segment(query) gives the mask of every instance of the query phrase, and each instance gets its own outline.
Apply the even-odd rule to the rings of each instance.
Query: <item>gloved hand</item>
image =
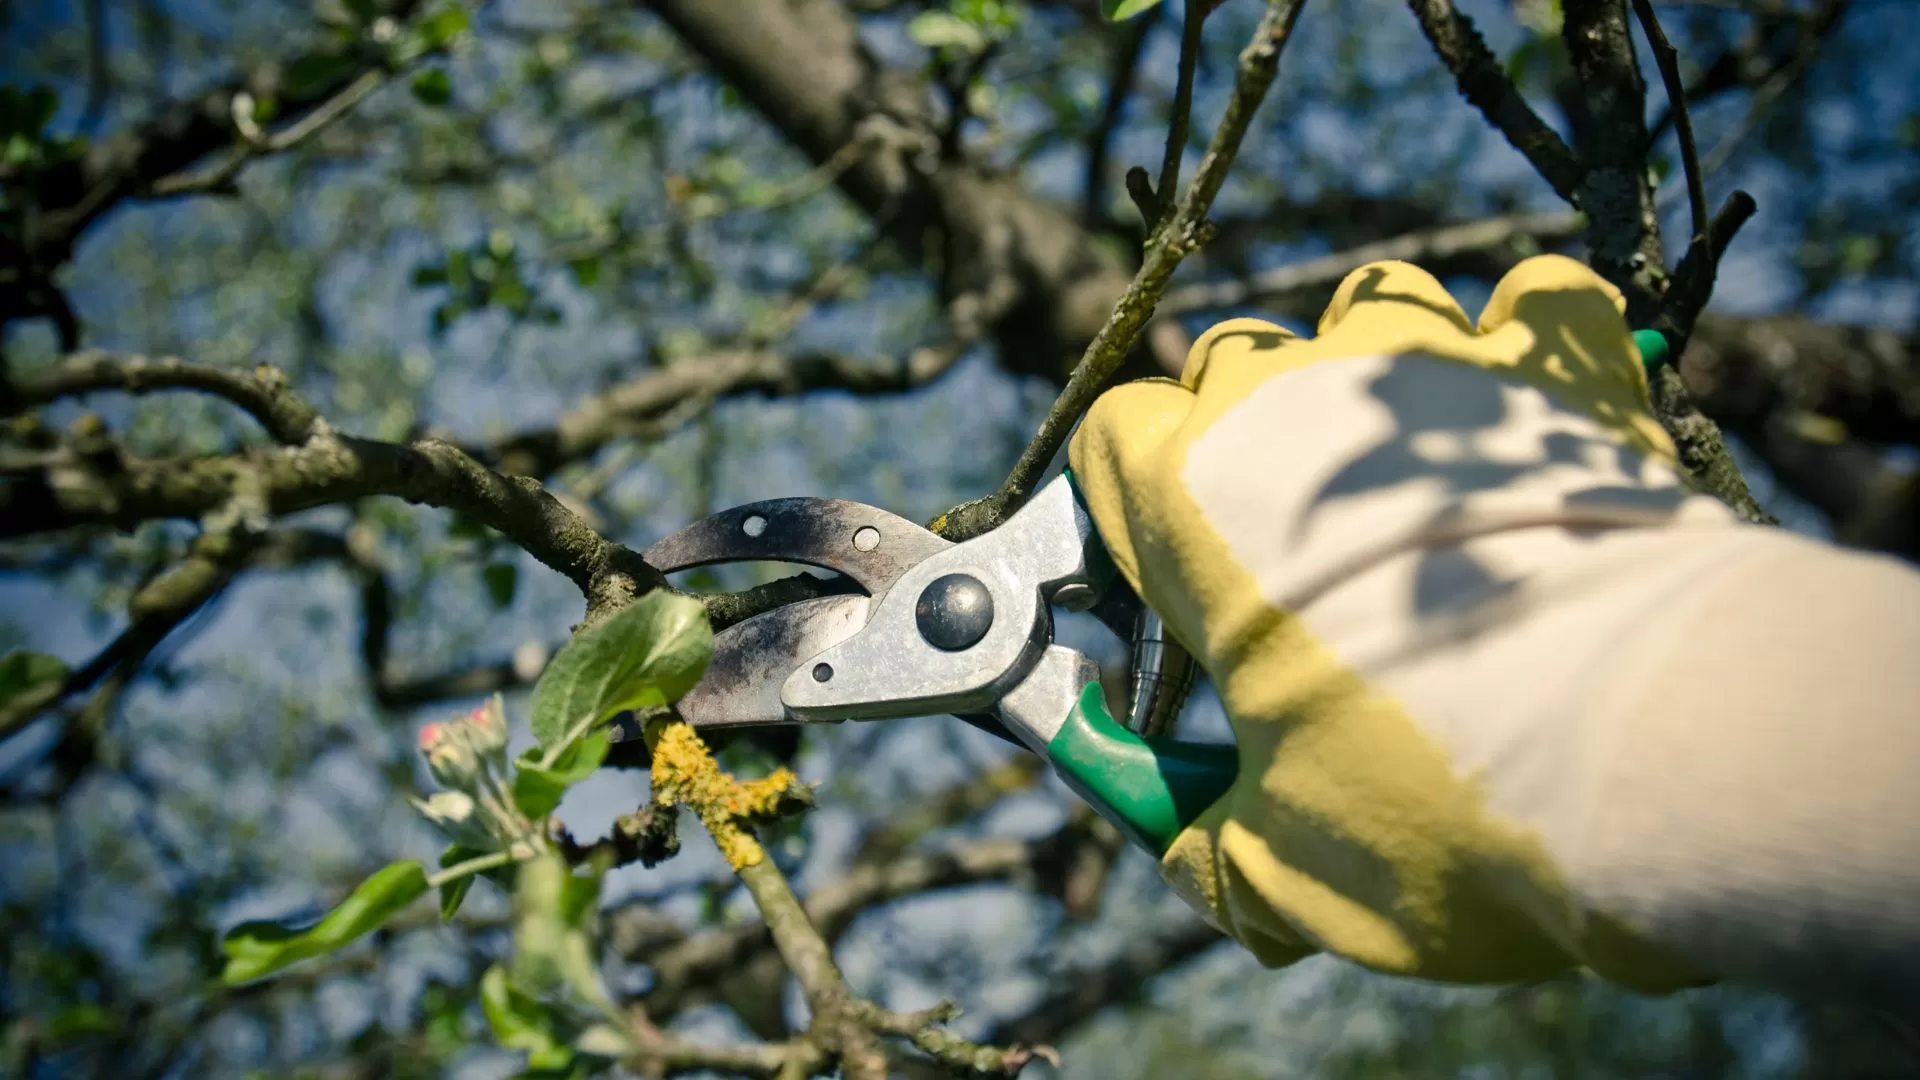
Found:
[[[1884,560],[1838,552],[1776,530],[1746,526],[1681,480],[1670,440],[1650,414],[1646,382],[1615,290],[1577,261],[1548,255],[1523,262],[1499,283],[1476,328],[1433,277],[1401,262],[1365,266],[1344,281],[1310,341],[1259,319],[1234,319],[1209,329],[1192,347],[1181,379],[1126,383],[1097,400],[1069,447],[1074,478],[1118,567],[1210,675],[1236,731],[1240,761],[1234,785],[1171,842],[1161,868],[1178,893],[1271,966],[1329,950],[1379,970],[1453,981],[1523,981],[1579,965],[1648,991],[1819,967],[1855,984],[1888,985],[1888,948],[1909,977],[1920,941],[1920,876],[1903,835],[1920,813],[1920,728],[1911,703],[1920,697],[1920,576]],[[1848,670],[1850,691],[1822,676],[1837,663]],[[1828,709],[1845,694],[1843,723]]]

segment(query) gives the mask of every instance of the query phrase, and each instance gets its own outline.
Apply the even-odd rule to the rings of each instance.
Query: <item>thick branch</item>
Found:
[[[864,156],[837,179],[840,189],[871,217],[896,247],[915,263],[936,250],[942,301],[957,313],[980,311],[979,328],[993,335],[1002,365],[1012,372],[1063,379],[1071,359],[1092,336],[1126,283],[1125,271],[1065,210],[1033,196],[1018,181],[961,155],[937,160],[926,152],[939,146],[940,129],[921,75],[884,66],[863,46],[857,21],[844,4],[783,0],[644,0],[688,46],[802,152],[819,164],[859,137]]]
[[[1673,324],[1676,309],[1666,295],[1668,283],[1647,160],[1649,139],[1644,122],[1645,93],[1627,20],[1626,0],[1571,0],[1566,4],[1563,34],[1581,91],[1578,125],[1582,172],[1577,204],[1589,219],[1588,240],[1593,268],[1623,291],[1630,325],[1662,329],[1677,354],[1686,341],[1658,320]],[[1661,367],[1652,378],[1654,412],[1675,441],[1683,463],[1696,481],[1752,522],[1773,521],[1753,497],[1714,424],[1691,403],[1681,382],[1669,367]],[[1689,280],[1675,283],[1693,313],[1703,307],[1711,290],[1713,256],[1710,237],[1702,237],[1685,269]],[[1721,246],[1744,219],[1737,197],[1729,203],[1731,227],[1721,230]]]
[[[1463,95],[1517,148],[1561,197],[1580,206],[1577,194],[1581,181],[1581,168],[1571,149],[1528,105],[1467,16],[1457,11],[1450,0],[1410,0],[1410,5],[1434,49],[1456,79]]]
[[[1646,326],[1657,308],[1658,282],[1665,269],[1652,187],[1647,170],[1649,139],[1644,123],[1645,87],[1634,52],[1625,0],[1575,0],[1566,4],[1563,35],[1581,92],[1579,115],[1581,173],[1575,204],[1588,216],[1591,259],[1595,270],[1621,288],[1628,298],[1628,320],[1636,326]]]
[[[664,580],[629,549],[603,538],[531,479],[502,477],[451,444],[431,439],[403,445],[339,435],[321,426],[303,445],[250,450],[212,457],[141,460],[117,452],[82,455],[69,448],[56,451],[42,467],[10,480],[0,492],[0,537],[32,536],[83,526],[128,526],[155,519],[198,517],[241,496],[256,499],[274,516],[380,494],[457,511],[495,530],[574,582],[588,598],[589,618],[611,611]]]
[[[1708,312],[1700,317],[1679,369],[1704,412],[1735,429],[1749,428],[1774,416],[1817,417],[1846,437],[1871,443],[1920,446],[1920,334],[1869,327],[1822,323],[1791,315],[1746,319]]]

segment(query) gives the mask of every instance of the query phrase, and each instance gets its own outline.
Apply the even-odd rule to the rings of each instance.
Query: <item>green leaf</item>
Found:
[[[583,288],[591,288],[598,282],[600,271],[600,262],[598,258],[582,258],[570,262],[569,267],[577,283]]]
[[[572,1062],[573,1053],[567,1043],[556,1034],[557,1021],[549,1007],[513,986],[506,968],[496,963],[483,974],[479,988],[479,996],[483,1012],[497,1042],[505,1049],[527,1051],[529,1069],[555,1070],[564,1069]]]
[[[450,922],[462,904],[477,875],[469,874],[439,885],[439,900],[442,922]],[[439,866],[444,869],[486,854],[483,850],[467,847],[457,843],[449,846],[439,857]]]
[[[471,23],[470,15],[462,5],[450,3],[443,5],[420,22],[418,30],[424,42],[431,48],[444,47],[469,30]]]
[[[363,26],[370,25],[381,13],[377,0],[344,0],[345,6],[358,24]]]
[[[355,70],[357,65],[354,59],[345,55],[308,54],[294,61],[288,71],[287,91],[290,96],[298,99],[315,97],[331,88],[334,84],[345,81]]]
[[[493,535],[489,527],[465,515],[456,513],[450,518],[447,528],[448,539],[477,540],[487,540]]]
[[[553,658],[533,691],[531,726],[541,745],[549,747],[573,737],[588,726],[624,710],[663,706],[680,698],[699,681],[711,656],[713,636],[702,603],[690,597],[655,589],[599,625],[578,635]]]
[[[444,106],[450,102],[452,97],[452,87],[449,74],[442,68],[430,68],[415,75],[411,82],[411,89],[415,98],[425,104],[437,107]]]
[[[609,734],[604,728],[590,732],[569,744],[549,767],[540,764],[541,750],[532,747],[518,758],[513,784],[513,797],[516,806],[530,818],[537,820],[550,814],[559,804],[566,790],[593,773],[603,762],[610,748]]]
[[[517,566],[509,562],[494,562],[485,567],[482,574],[485,585],[489,595],[496,607],[505,608],[511,605],[516,591],[517,581]]]
[[[583,1002],[611,1015],[614,1007],[601,982],[595,960],[594,935],[601,878],[596,868],[579,875],[557,854],[548,851],[521,865],[515,890],[514,949],[511,968],[513,985],[539,997],[567,991]]]
[[[1842,237],[1839,248],[1840,256],[1839,260],[1842,272],[1851,275],[1863,274],[1872,269],[1880,258],[1882,247],[1880,238],[1870,234],[1855,234]]]
[[[1159,4],[1162,0],[1102,0],[1102,10],[1108,19],[1115,22],[1126,21],[1150,10]]]
[[[335,951],[373,930],[427,891],[427,875],[418,861],[393,862],[372,875],[320,921],[309,928],[297,929],[275,921],[255,921],[241,924],[227,933],[221,944],[228,961],[221,977],[226,986],[238,985],[266,976],[300,961]]]
[[[21,650],[11,652],[0,658],[0,704],[10,703],[16,698],[33,691],[43,689],[46,684],[67,679],[70,669],[66,663],[50,655]]]
[[[57,1046],[92,1035],[112,1034],[117,1027],[113,1014],[97,1004],[85,1003],[69,1007],[46,1020],[43,1029],[43,1037],[49,1044]]]

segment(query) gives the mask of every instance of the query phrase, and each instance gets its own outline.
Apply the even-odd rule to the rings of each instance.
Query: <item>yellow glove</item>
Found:
[[[1702,982],[1707,976],[1609,911],[1581,874],[1599,779],[1591,766],[1612,752],[1606,665],[1653,648],[1644,634],[1676,572],[1644,572],[1648,537],[1679,526],[1741,532],[1729,512],[1681,483],[1668,437],[1649,413],[1648,389],[1615,289],[1570,258],[1530,258],[1499,283],[1476,329],[1433,277],[1402,262],[1367,265],[1345,280],[1310,341],[1260,319],[1232,319],[1208,330],[1192,347],[1181,379],[1126,383],[1099,398],[1070,445],[1072,473],[1121,571],[1209,672],[1235,728],[1241,761],[1234,787],[1174,840],[1161,867],[1176,891],[1271,966],[1326,949],[1384,971],[1455,981],[1525,980],[1583,964],[1628,984],[1655,990]],[[1612,586],[1628,568],[1640,585],[1623,596]]]

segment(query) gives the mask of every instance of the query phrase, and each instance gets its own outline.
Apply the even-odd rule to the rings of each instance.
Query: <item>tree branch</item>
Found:
[[[1469,254],[1508,248],[1546,246],[1571,240],[1584,228],[1584,219],[1575,212],[1560,211],[1502,216],[1409,233],[1261,272],[1243,280],[1187,286],[1169,291],[1159,305],[1158,316],[1167,317],[1193,311],[1273,302],[1303,291],[1323,289],[1337,284],[1355,269],[1379,260],[1401,260],[1429,265]]]
[[[908,1035],[919,1048],[982,1074],[1013,1075],[1032,1057],[1017,1050],[993,1051],[940,1034],[931,1026],[949,1017],[945,1013],[921,1015],[907,1031],[895,1017],[855,997],[834,960],[830,945],[786,880],[749,831],[751,823],[781,813],[781,801],[797,780],[783,768],[764,779],[744,783],[721,771],[693,729],[682,721],[656,721],[646,728],[646,739],[653,761],[654,801],[662,806],[684,805],[696,812],[761,912],[765,931],[803,990],[812,1014],[806,1038],[837,1061],[846,1080],[886,1080],[889,1066],[876,1038],[879,1033]]]
[[[942,302],[957,313],[980,307],[979,330],[993,336],[1003,368],[1063,381],[1070,361],[1091,337],[1126,282],[1125,269],[1063,209],[1031,195],[1015,180],[964,156],[943,160],[928,152],[938,147],[940,130],[921,74],[885,66],[863,45],[857,21],[844,5],[773,0],[644,0],[642,6],[654,12],[800,151],[820,163],[862,134],[863,157],[839,176],[838,185],[910,262],[937,256]]]
[[[251,118],[244,122],[235,117],[241,136],[241,144],[229,152],[224,160],[206,167],[184,170],[153,180],[146,193],[158,199],[227,191],[247,163],[256,158],[284,152],[299,145],[345,115],[385,84],[388,76],[385,70],[373,69],[362,72],[333,95],[285,128],[272,134],[250,130]],[[234,108],[241,109],[240,100],[237,96]]]
[[[1149,240],[1145,261],[1091,343],[1001,488],[990,496],[958,507],[937,519],[930,528],[951,539],[964,539],[998,526],[1027,498],[1075,424],[1128,355],[1183,258],[1206,242],[1206,216],[1224,180],[1254,115],[1277,74],[1279,61],[1305,0],[1272,0],[1239,60],[1232,95],[1193,180],[1166,225]]]
[[[0,384],[0,414],[9,414],[64,398],[97,391],[115,390],[136,395],[171,389],[191,389],[210,393],[232,402],[253,416],[273,439],[285,445],[300,445],[325,425],[316,412],[292,392],[284,375],[274,368],[262,365],[249,374],[234,369],[188,363],[176,357],[151,358],[140,355],[90,351],[67,356],[52,366],[14,379],[10,385]]]
[[[1196,918],[1175,918],[1128,942],[1119,953],[1103,962],[1074,967],[1053,973],[1048,983],[1052,990],[1023,1015],[997,1024],[986,1036],[989,1042],[1014,1045],[1049,1044],[1107,1008],[1140,1001],[1147,981],[1229,939]]]
[[[1125,105],[1135,86],[1140,58],[1149,33],[1166,11],[1163,4],[1146,14],[1121,25],[1109,67],[1101,116],[1087,142],[1087,158],[1081,219],[1090,228],[1101,228],[1109,222],[1109,167],[1112,139],[1125,112]]]
[[[1561,197],[1581,207],[1578,194],[1583,172],[1571,149],[1529,106],[1486,45],[1469,18],[1455,9],[1451,0],[1409,0],[1427,38],[1445,65],[1453,72],[1462,94],[1516,147]]]
[[[1678,308],[1671,302],[1652,188],[1647,171],[1648,137],[1643,119],[1645,89],[1636,60],[1624,0],[1568,0],[1562,31],[1585,105],[1581,149],[1583,170],[1578,203],[1589,219],[1588,240],[1593,268],[1623,292],[1630,326],[1661,329],[1676,356],[1684,347],[1686,338],[1671,331],[1681,317],[1690,320],[1710,295],[1714,256],[1710,235],[1695,244],[1683,269],[1687,279],[1673,286],[1682,292]],[[1667,366],[1657,369],[1651,381],[1655,414],[1673,437],[1682,463],[1698,483],[1751,522],[1771,523],[1774,519],[1758,504],[1725,447],[1717,426],[1692,404],[1679,377]],[[1735,195],[1723,224],[1706,230],[1722,232],[1722,245],[1751,211],[1751,199],[1740,214],[1742,195]]]
[[[1579,140],[1582,170],[1575,203],[1589,219],[1588,239],[1593,268],[1627,294],[1629,323],[1645,327],[1656,311],[1660,279],[1665,270],[1657,214],[1647,167],[1649,140],[1644,123],[1645,91],[1627,21],[1625,0],[1575,0],[1566,4],[1562,32],[1581,92],[1584,138]]]
[[[1635,13],[1642,26],[1661,73],[1669,99],[1682,161],[1689,202],[1692,229],[1691,238],[1695,242],[1706,235],[1708,224],[1708,209],[1698,154],[1676,51],[1666,36],[1648,0],[1633,0]]]
[[[80,232],[121,199],[151,195],[188,194],[207,188],[187,181],[194,165],[209,154],[247,141],[235,116],[235,100],[274,100],[279,115],[292,123],[267,143],[271,150],[288,148],[351,108],[376,87],[385,63],[376,50],[368,50],[361,63],[310,86],[293,85],[284,77],[302,58],[263,65],[241,79],[210,89],[161,109],[151,120],[96,142],[84,155],[48,167],[32,177],[34,197],[45,221],[36,255],[48,267],[63,262]],[[417,11],[416,0],[403,0],[386,13],[402,23]],[[171,192],[154,189],[171,176]],[[333,57],[333,52],[315,52],[308,55]],[[242,151],[243,157],[257,156],[258,151]]]
[[[809,1040],[753,1045],[721,1045],[697,1043],[668,1035],[653,1024],[642,1009],[629,1009],[629,1027],[639,1047],[626,1063],[638,1075],[648,1077],[670,1077],[693,1073],[722,1072],[756,1079],[816,1076],[827,1064],[826,1055]]]
[[[429,439],[403,445],[340,435],[316,418],[300,445],[254,449],[221,456],[148,460],[135,459],[114,448],[84,454],[71,447],[57,448],[43,465],[11,479],[0,492],[0,537],[32,536],[83,526],[127,527],[148,520],[201,516],[240,497],[255,500],[272,516],[374,495],[396,496],[417,503],[455,510],[497,531],[578,585],[588,601],[588,621],[596,620],[665,580],[628,548],[605,539],[530,478],[501,476],[450,443]],[[230,372],[181,364],[168,369],[183,386],[188,380],[246,396],[284,392],[270,389],[276,378],[255,375],[252,387]],[[137,382],[145,369],[109,364],[87,367],[87,375],[113,374]],[[264,409],[270,417],[298,416],[298,406],[281,404]]]
[[[1204,21],[1220,0],[1188,0],[1184,9],[1180,52],[1176,76],[1176,83],[1158,180],[1154,187],[1155,211],[1146,224],[1150,233],[1157,229],[1174,207],[1175,193],[1178,187],[1180,169],[1188,141],[1194,84],[1204,40]]]
[[[1060,830],[1035,840],[998,838],[956,843],[936,850],[899,854],[888,858],[860,859],[832,881],[813,891],[804,902],[805,918],[829,941],[837,940],[859,914],[880,904],[935,889],[1009,881],[1067,901],[1079,885],[1073,872],[1085,851],[1117,848],[1117,834],[1090,812],[1076,812]],[[690,937],[678,926],[656,918],[647,906],[634,905],[611,914],[610,944],[619,955],[648,963],[655,978],[644,999],[651,1013],[667,1017],[709,1000],[735,975],[763,986],[772,943],[766,923],[739,925]]]
[[[525,430],[493,445],[468,448],[477,457],[497,463],[502,470],[515,475],[545,477],[565,463],[586,458],[613,440],[631,434],[672,413],[685,402],[760,393],[771,396],[792,396],[826,390],[843,390],[859,394],[894,393],[929,385],[950,370],[966,349],[957,341],[919,348],[902,357],[862,357],[820,350],[785,356],[765,348],[722,351],[657,369],[580,401],[548,427]]]

